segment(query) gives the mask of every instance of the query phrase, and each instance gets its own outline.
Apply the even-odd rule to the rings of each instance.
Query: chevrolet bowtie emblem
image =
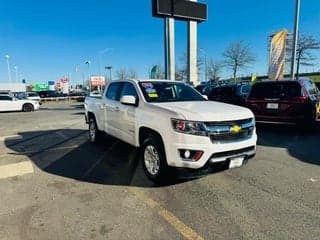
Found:
[[[235,125],[231,127],[230,128],[230,132],[235,133],[237,133],[241,130],[241,126]]]

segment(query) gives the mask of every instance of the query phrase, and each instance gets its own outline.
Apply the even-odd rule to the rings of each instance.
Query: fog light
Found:
[[[181,156],[182,160],[187,161],[196,161],[200,160],[201,156],[202,158],[203,152],[204,151],[191,150],[183,149],[179,149],[180,154],[180,158]]]
[[[184,152],[184,156],[186,159],[190,158],[190,154],[191,154],[189,150],[187,150]]]

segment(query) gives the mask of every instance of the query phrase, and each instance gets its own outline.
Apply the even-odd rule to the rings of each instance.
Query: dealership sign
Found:
[[[202,22],[207,20],[207,5],[203,3],[195,2],[197,1],[179,0],[152,0],[152,6],[153,16],[163,18],[167,17],[171,17],[177,19],[186,21],[191,20],[195,21]]]
[[[93,76],[90,78],[90,82],[91,86],[104,86],[105,84],[105,77],[103,76]]]

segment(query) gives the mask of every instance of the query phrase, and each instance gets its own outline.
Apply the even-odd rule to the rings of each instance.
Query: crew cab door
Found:
[[[137,99],[135,104],[129,104],[121,103],[120,108],[119,106],[120,113],[119,111],[120,119],[121,119],[119,128],[121,133],[122,139],[132,145],[136,145],[135,139],[136,129],[135,124],[136,126],[136,112],[138,105],[138,101],[139,101],[137,92],[134,85],[130,82],[124,82],[122,88],[120,96],[120,102],[123,96],[133,96]]]
[[[120,113],[120,92],[122,88],[123,83],[121,82],[114,82],[109,85],[104,100],[104,120],[105,118],[104,124],[105,124],[104,128],[107,133],[108,134],[118,138],[121,138],[120,129],[120,120],[121,122]]]

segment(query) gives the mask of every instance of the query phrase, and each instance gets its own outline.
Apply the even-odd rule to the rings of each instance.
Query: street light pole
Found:
[[[5,55],[5,58],[7,63],[8,77],[9,82],[11,82],[11,76],[10,65],[9,61],[10,57],[7,53],[7,55]]]
[[[84,63],[88,65],[88,78],[89,86],[89,90],[91,93],[91,89],[90,76],[90,65],[91,61],[87,60],[89,61],[87,61]]]
[[[108,65],[110,66],[107,66],[104,68],[109,70],[109,78],[111,82],[112,79],[111,74],[112,66]]]
[[[300,4],[300,0],[296,0],[295,15],[294,24],[294,28],[293,45],[292,51],[291,68],[291,78],[294,79],[295,79],[295,75],[296,57],[296,53],[298,38],[298,28],[299,22]]]
[[[15,72],[15,81],[18,82],[19,82],[18,79],[18,66],[14,66]]]

